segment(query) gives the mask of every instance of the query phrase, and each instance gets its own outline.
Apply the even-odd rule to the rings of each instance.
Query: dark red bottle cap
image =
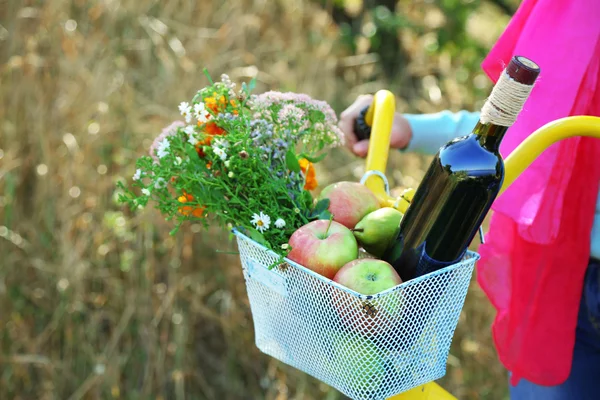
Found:
[[[540,72],[540,67],[536,63],[529,59],[525,57],[521,56],[514,56],[506,68],[506,71],[509,76],[516,81],[526,85],[533,85],[538,76]]]

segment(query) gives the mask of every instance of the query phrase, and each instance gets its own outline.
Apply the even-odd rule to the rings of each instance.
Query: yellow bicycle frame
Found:
[[[551,122],[538,129],[519,145],[505,160],[505,177],[499,195],[503,193],[532,162],[546,149],[560,140],[577,136],[586,136],[600,138],[600,118],[591,116],[576,116],[559,119]],[[374,97],[374,101],[366,113],[365,121],[371,128],[371,137],[368,154],[366,160],[366,171],[377,171],[385,176],[391,133],[395,110],[395,100],[392,93],[382,89]],[[457,399],[433,381],[390,398],[394,400],[455,400]],[[364,183],[379,199],[384,206],[395,208],[404,213],[408,207],[410,199],[403,197],[395,198],[389,195],[385,189],[385,183],[381,176],[370,175]]]

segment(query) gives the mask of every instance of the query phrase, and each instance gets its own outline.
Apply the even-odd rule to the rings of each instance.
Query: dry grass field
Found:
[[[146,151],[156,134],[178,116],[177,103],[189,100],[207,81],[201,70],[205,67],[215,76],[226,73],[239,82],[257,77],[257,91],[275,90],[303,92],[329,102],[339,114],[359,94],[389,87],[397,94],[399,111],[420,112],[479,107],[491,85],[477,68],[477,54],[472,49],[436,50],[434,32],[444,27],[445,16],[432,1],[398,1],[397,10],[408,20],[421,22],[421,29],[399,28],[408,58],[394,77],[386,76],[364,37],[357,39],[354,52],[340,43],[340,27],[331,19],[330,2],[299,0],[204,0],[194,1],[120,0],[0,0],[0,399],[177,399],[343,399],[337,391],[260,353],[254,345],[253,325],[236,247],[223,230],[205,231],[194,225],[185,226],[175,238],[167,235],[172,227],[150,208],[134,215],[116,202],[115,182],[132,176],[136,157]],[[507,399],[506,375],[491,344],[490,327],[494,311],[474,280],[454,340],[446,376],[440,382],[461,399]],[[467,33],[485,47],[491,45],[508,20],[497,9],[482,3],[469,21]],[[363,161],[338,148],[317,171],[321,186],[333,181],[360,179]],[[415,186],[424,172],[426,156],[392,154],[388,173],[395,187]],[[458,10],[469,2],[454,1]]]

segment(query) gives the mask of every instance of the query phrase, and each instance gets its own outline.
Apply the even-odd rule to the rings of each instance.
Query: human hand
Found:
[[[354,131],[354,123],[361,111],[372,103],[373,99],[373,95],[360,95],[349,107],[340,114],[340,119],[338,124],[340,128],[344,133],[346,140],[346,144],[351,151],[356,155],[360,157],[364,157],[368,154],[369,140],[358,140]],[[395,113],[391,131],[390,144],[390,148],[400,149],[405,148],[410,142],[412,136],[412,132],[409,122],[399,113]]]

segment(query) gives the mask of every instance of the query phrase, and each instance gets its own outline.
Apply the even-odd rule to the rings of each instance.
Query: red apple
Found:
[[[340,223],[350,229],[353,229],[360,220],[366,215],[380,208],[380,204],[376,196],[365,186],[356,182],[343,181],[329,185],[323,189],[319,196],[319,200],[326,198],[330,200],[330,204],[328,209],[333,216],[333,220]]]
[[[287,257],[291,260],[313,271],[330,279],[332,279],[338,271],[344,265],[358,257],[358,244],[352,232],[344,226],[334,221],[324,220],[315,220],[301,227],[294,232],[290,238],[289,243],[291,250]]]

